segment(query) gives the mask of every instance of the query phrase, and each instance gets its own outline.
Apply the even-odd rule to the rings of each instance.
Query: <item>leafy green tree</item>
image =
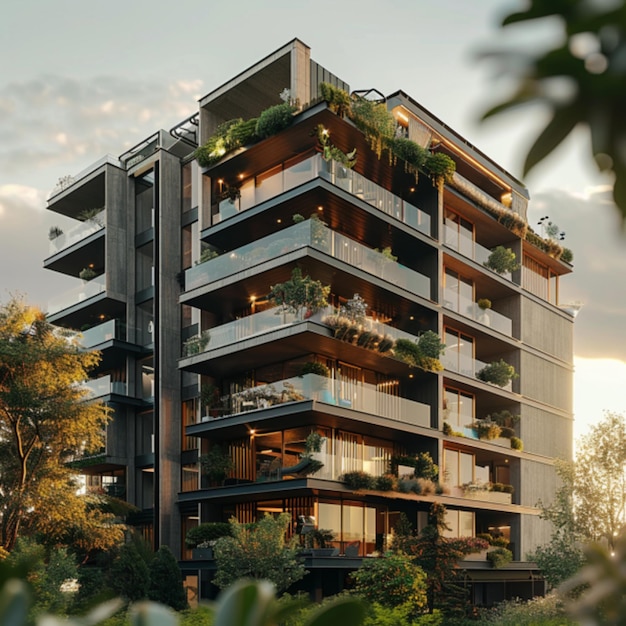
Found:
[[[79,537],[81,546],[87,551],[97,547],[108,547],[118,542],[123,531],[114,524],[115,516],[89,504],[88,499],[77,494],[77,486],[67,462],[86,452],[94,452],[102,447],[104,428],[109,418],[107,408],[102,404],[86,402],[87,392],[79,383],[87,379],[87,372],[99,362],[99,354],[81,351],[76,340],[49,324],[42,312],[14,298],[0,308],[0,544],[9,551],[14,547],[18,536],[40,532],[61,539],[69,532]]]
[[[188,606],[185,590],[183,584],[181,572],[177,561],[168,546],[163,545],[159,548],[149,566],[150,578],[150,586],[148,597],[152,600],[171,607],[175,610],[180,611],[185,610]]]
[[[427,604],[427,596],[426,575],[420,566],[415,564],[410,556],[400,552],[386,554],[383,558],[364,560],[362,566],[354,573],[355,585],[355,592],[370,602],[375,602],[387,608],[405,607],[410,615],[414,617],[423,611]]]
[[[118,595],[128,600],[133,601],[144,599],[148,597],[151,583],[150,572],[145,562],[142,558],[135,544],[131,542],[125,544],[120,548],[109,569],[107,581],[110,588]]]
[[[323,285],[319,280],[314,280],[308,275],[303,277],[301,269],[296,267],[292,271],[291,278],[283,283],[279,283],[271,287],[270,296],[271,301],[285,311],[292,313],[299,317],[306,311],[312,314],[328,305],[328,297],[331,287]],[[312,220],[313,227],[319,222]]]
[[[486,112],[483,117],[487,118],[512,108],[540,104],[551,112],[551,118],[527,153],[524,165],[524,175],[548,155],[578,126],[586,127],[590,132],[592,153],[600,170],[614,174],[614,199],[623,219],[626,219],[626,151],[622,148],[626,142],[626,103],[624,50],[626,46],[626,2],[619,0],[612,2],[590,2],[586,0],[530,0],[524,10],[512,13],[504,18],[502,27],[525,23],[528,31],[532,30],[538,20],[551,19],[562,28],[562,36],[556,39],[557,45],[551,49],[542,45],[535,46],[532,50],[516,51],[508,47],[484,55],[500,62],[504,70],[501,74],[508,81],[515,80],[517,84],[511,96]]]
[[[298,558],[294,541],[285,544],[285,534],[291,522],[291,514],[283,513],[275,518],[268,514],[255,524],[251,525],[242,524],[231,517],[232,537],[223,537],[217,540],[214,548],[217,570],[214,582],[219,588],[224,588],[241,578],[264,579],[272,582],[280,593],[285,590],[292,584],[303,578],[306,572],[303,563]]]
[[[445,507],[439,503],[433,503],[430,508],[428,522],[411,546],[411,554],[427,575],[428,603],[429,613],[436,608],[441,609],[445,614],[458,616],[463,614],[467,603],[466,590],[459,583],[459,576],[456,566],[459,561],[467,555],[488,548],[489,543],[482,539],[469,537],[453,538],[445,537],[443,533],[448,528],[445,522]]]

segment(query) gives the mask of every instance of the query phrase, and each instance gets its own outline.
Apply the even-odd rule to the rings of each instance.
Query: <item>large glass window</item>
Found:
[[[475,515],[473,512],[448,509],[447,508],[446,513],[445,521],[449,529],[443,532],[444,536],[453,538],[460,537],[473,537],[475,534]]]
[[[448,246],[460,252],[465,256],[473,258],[474,252],[474,228],[473,224],[456,213],[446,208],[445,213],[445,241]]]
[[[467,308],[472,306],[474,294],[474,288],[473,281],[462,276],[458,273],[446,267],[445,273],[444,302],[447,307],[463,314],[472,314],[471,308],[468,312]]]
[[[453,370],[468,376],[474,376],[474,338],[464,334],[457,330],[446,327],[444,335],[446,348],[444,358],[445,366]]]
[[[443,404],[443,414],[444,420],[454,428],[468,427],[474,420],[475,413],[474,404],[474,395],[452,388],[444,387]]]
[[[444,479],[446,483],[452,486],[460,486],[474,481],[474,455],[460,450],[444,449]]]

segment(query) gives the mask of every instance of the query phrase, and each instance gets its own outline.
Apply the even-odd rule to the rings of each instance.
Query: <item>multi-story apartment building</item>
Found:
[[[120,157],[101,160],[53,190],[47,207],[76,223],[54,238],[44,267],[76,277],[77,288],[50,303],[48,313],[53,323],[82,330],[84,347],[102,350],[102,362],[89,387],[114,410],[103,452],[84,465],[88,484],[126,498],[142,511],[131,520],[157,545],[168,544],[179,557],[188,582],[207,592],[213,561],[195,559],[184,543],[185,531],[202,521],[255,520],[266,513],[290,512],[296,529],[300,517],[335,533],[332,557],[307,556],[308,585],[320,593],[335,589],[360,559],[385,549],[401,512],[419,529],[432,502],[444,503],[451,536],[497,535],[506,537],[515,561],[496,570],[481,555],[464,563],[476,603],[542,590],[540,574],[525,556],[548,538],[550,529],[538,516],[537,501],[550,501],[557,484],[552,460],[572,457],[572,313],[558,304],[558,282],[572,267],[559,258],[560,247],[526,232],[527,189],[517,180],[400,90],[386,98],[372,90],[363,96],[382,100],[395,120],[397,136],[410,139],[430,153],[450,156],[457,171],[445,182],[414,173],[401,159],[390,159],[351,121],[319,97],[322,81],[348,91],[348,85],[314,62],[306,45],[296,39],[200,99],[198,112],[168,132],[160,131]],[[281,93],[297,105],[288,128],[212,159],[209,167],[198,165],[193,153],[230,119],[250,120],[281,100]],[[378,477],[417,453],[428,453],[439,466],[440,489],[353,489],[341,480],[347,472],[362,471]],[[270,296],[273,286],[289,280],[295,267],[328,288],[328,309],[282,310]],[[398,339],[414,343],[427,330],[436,332],[445,344],[442,369],[413,367],[390,348]],[[217,485],[201,474],[200,456],[219,447],[233,460],[227,479]],[[358,329],[342,333],[333,314],[342,306],[353,312],[356,293],[368,307],[357,316]],[[518,377],[497,385],[484,380],[484,366],[502,361],[514,367]],[[313,431],[322,437],[314,474],[301,469],[307,438]],[[351,169],[320,148],[328,139],[346,155],[356,149],[356,162]],[[495,272],[492,258],[502,251],[519,264],[512,272]],[[488,416],[500,423],[507,438],[478,438],[491,430]]]

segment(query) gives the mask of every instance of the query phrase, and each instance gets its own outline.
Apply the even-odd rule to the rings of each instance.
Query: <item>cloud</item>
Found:
[[[612,358],[626,361],[626,290],[623,286],[626,273],[626,236],[621,229],[618,216],[613,205],[608,201],[610,191],[603,186],[589,189],[583,194],[573,194],[557,190],[539,192],[532,200],[529,209],[529,222],[534,229],[541,234],[541,229],[537,223],[540,218],[546,215],[566,233],[564,244],[574,252],[574,270],[572,274],[562,277],[559,284],[559,303],[583,302],[583,306],[575,321],[575,351],[578,356],[589,358]]]
[[[16,211],[22,212],[25,210],[41,210],[45,205],[45,194],[40,190],[23,185],[15,184],[0,185],[0,218],[14,215]]]
[[[196,99],[190,94],[201,89],[202,80],[178,80],[169,84],[146,80],[134,80],[110,76],[79,80],[55,75],[48,75],[37,79],[11,83],[0,87],[0,170],[4,179],[25,181],[26,173],[49,171],[56,167],[50,181],[51,187],[59,169],[66,166],[68,175],[107,153],[119,156],[128,145],[133,146],[160,128],[169,129],[197,110]]]

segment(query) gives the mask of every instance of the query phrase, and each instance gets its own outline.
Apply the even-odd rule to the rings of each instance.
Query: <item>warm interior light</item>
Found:
[[[238,176],[239,179],[242,180],[243,180],[244,176],[244,174],[240,173]]]
[[[92,263],[91,263],[87,266],[92,269],[94,268],[94,264]]]
[[[255,430],[254,429],[250,429],[249,432],[250,435],[254,435],[255,434]]]
[[[410,190],[411,193],[415,192],[415,187],[411,187]]]
[[[414,316],[410,316],[409,320],[410,319],[412,322],[414,320]]]
[[[414,378],[414,374],[409,374],[409,377],[410,379]]]
[[[409,117],[400,111],[397,111],[396,113],[397,117],[407,123],[409,122]]]
[[[323,211],[323,205],[322,207],[321,205],[317,207],[318,211]]]
[[[278,224],[282,223],[282,219],[278,218],[277,221]]]

